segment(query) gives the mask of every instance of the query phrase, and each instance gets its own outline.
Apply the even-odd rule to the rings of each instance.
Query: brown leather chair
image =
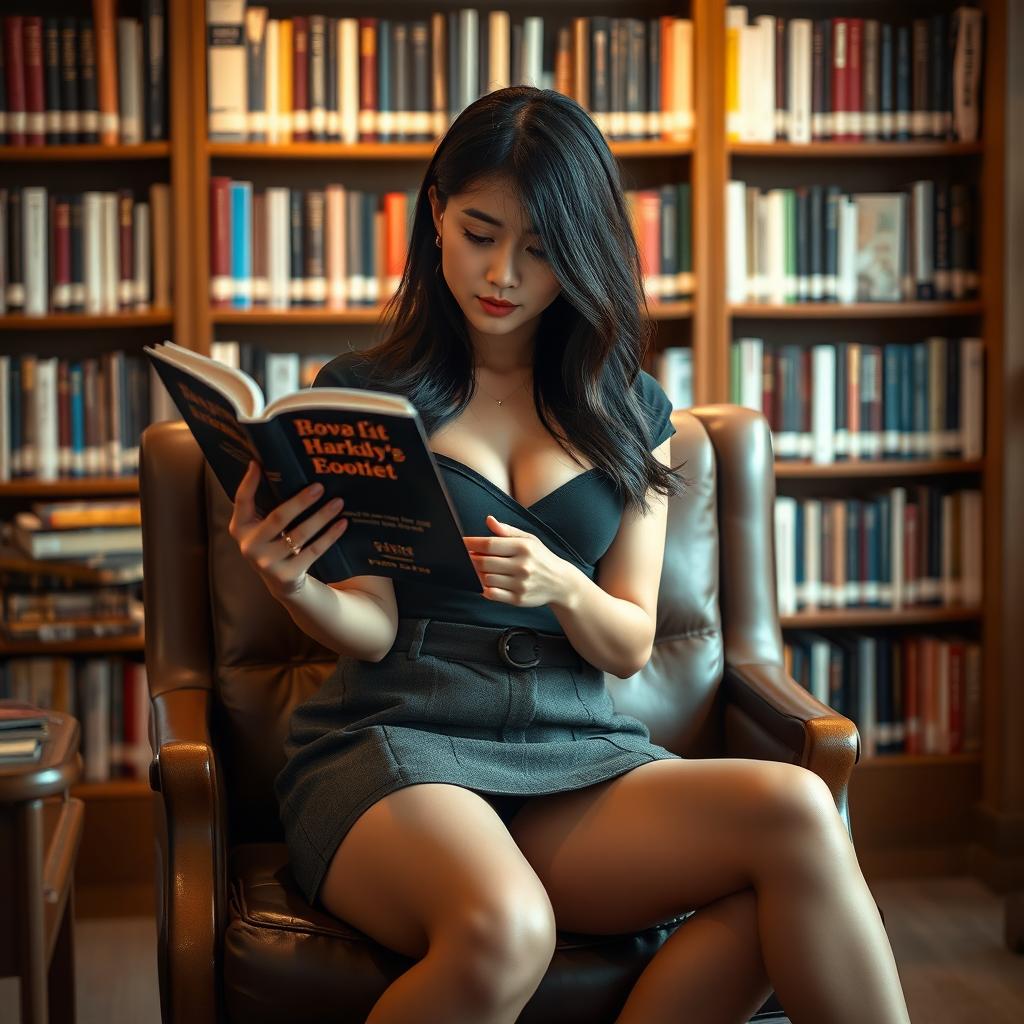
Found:
[[[282,748],[291,709],[315,692],[337,659],[297,628],[245,561],[227,530],[232,507],[182,422],[151,424],[142,437],[141,480],[145,567],[146,659],[153,706],[151,786],[157,793],[159,975],[163,1021],[189,1024],[216,1022],[362,1022],[385,987],[412,964],[304,900],[292,880],[271,784],[284,759]],[[855,724],[824,706],[785,673],[776,601],[773,538],[774,473],[770,431],[762,414],[724,403],[673,413],[672,465],[685,461],[691,488],[670,502],[667,543],[659,597],[656,645],[648,666],[628,680],[607,676],[617,709],[645,721],[655,741],[688,758],[743,757],[800,763],[826,780],[848,828],[847,784],[861,749]],[[667,937],[690,916],[689,912],[640,933],[611,937],[561,934],[548,974],[519,1019],[524,1024],[598,1024],[614,1020],[636,978]],[[774,995],[755,1019],[783,1019]]]

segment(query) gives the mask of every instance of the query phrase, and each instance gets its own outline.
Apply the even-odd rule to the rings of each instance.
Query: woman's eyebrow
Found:
[[[462,212],[474,218],[497,227],[504,227],[503,222],[491,215],[481,210],[474,208],[464,208]],[[531,227],[527,229],[527,234],[539,236],[537,231]]]

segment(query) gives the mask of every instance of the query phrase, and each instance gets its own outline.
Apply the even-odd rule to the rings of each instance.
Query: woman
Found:
[[[276,781],[293,872],[306,897],[416,963],[385,991],[367,1021],[512,1024],[539,984],[553,955],[556,928],[599,935],[637,931],[700,908],[657,952],[622,1008],[618,1024],[745,1022],[775,988],[794,1022],[907,1022],[908,1016],[885,931],[830,793],[821,779],[799,766],[740,759],[686,760],[651,742],[643,723],[614,711],[603,673],[627,678],[650,658],[666,528],[666,499],[680,488],[669,464],[671,402],[640,365],[648,341],[640,265],[616,164],[601,133],[581,106],[555,91],[515,86],[490,93],[463,110],[438,146],[419,191],[404,278],[385,312],[386,339],[364,353],[345,353],[323,368],[315,384],[381,388],[406,394],[418,409],[464,526],[483,595],[363,576],[325,587],[306,570],[346,529],[341,510],[325,507],[285,533],[317,496],[298,494],[261,521],[252,508],[258,472],[252,465],[236,496],[231,535],[299,626],[343,656],[320,690],[292,713],[286,764]]]

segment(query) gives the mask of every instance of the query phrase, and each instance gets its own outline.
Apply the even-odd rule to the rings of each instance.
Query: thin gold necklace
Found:
[[[511,392],[502,399],[493,399],[495,398],[479,386],[479,378],[477,381],[477,387],[488,397],[495,401],[499,407],[503,404],[503,402],[509,398],[519,390],[526,387],[526,382],[524,381]]]

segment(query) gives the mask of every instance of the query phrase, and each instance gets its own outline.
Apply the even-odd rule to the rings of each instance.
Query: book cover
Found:
[[[349,525],[343,536],[310,567],[310,574],[322,582],[336,582],[357,575],[377,575],[399,580],[408,579],[482,593],[479,578],[463,542],[464,530],[429,444],[418,411],[403,395],[349,388],[307,388],[282,397],[265,407],[263,394],[250,375],[169,342],[144,348],[231,501],[251,459],[258,461],[262,471],[254,505],[263,516],[313,482],[323,483],[324,493],[301,518],[314,514],[333,497],[343,497]]]

